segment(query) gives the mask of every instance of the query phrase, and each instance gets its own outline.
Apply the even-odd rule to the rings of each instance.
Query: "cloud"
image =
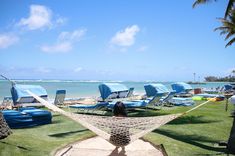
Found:
[[[137,25],[133,25],[131,26],[124,29],[126,30],[119,31],[116,33],[114,37],[113,36],[110,42],[112,43],[110,44],[112,44],[120,46],[130,46],[134,44],[135,40],[135,36],[140,30],[140,29]]]
[[[65,23],[66,23],[67,19],[63,17],[60,17],[55,20],[56,25],[61,25]]]
[[[72,44],[69,42],[60,42],[62,43],[57,43],[53,45],[47,45],[41,46],[41,50],[45,52],[52,53],[62,53],[70,51],[72,48]]]
[[[56,43],[52,45],[44,45],[40,47],[42,51],[50,53],[61,53],[68,52],[73,49],[73,45],[77,42],[81,40],[81,38],[85,35],[86,31],[86,29],[78,29],[71,32],[61,32],[58,37]]]
[[[84,69],[81,67],[76,67],[78,68],[74,69],[74,73],[75,71],[76,73],[82,71]]]
[[[17,36],[9,34],[0,34],[0,49],[8,48],[9,46],[13,45],[18,42],[19,38]]]
[[[30,6],[30,10],[29,17],[25,18],[21,18],[19,22],[16,24],[19,26],[21,26],[29,30],[34,30],[46,28],[51,28],[57,25],[61,25],[61,24],[65,23],[66,19],[62,17],[59,17],[53,21],[53,14],[51,10],[47,7],[42,5],[35,5],[35,4]]]
[[[138,48],[137,51],[142,52],[146,51],[148,48],[148,46],[142,46]]]
[[[64,32],[60,33],[60,34],[58,38],[60,41],[72,41],[72,42],[80,40],[82,36],[84,36],[86,32],[86,29],[79,29],[77,30],[76,30],[72,32]]]
[[[51,21],[52,15],[52,11],[48,8],[42,5],[31,5],[30,8],[30,14],[28,18],[22,18],[18,24],[20,26],[24,26],[28,28],[30,30],[34,30],[46,27],[50,27],[52,25]]]

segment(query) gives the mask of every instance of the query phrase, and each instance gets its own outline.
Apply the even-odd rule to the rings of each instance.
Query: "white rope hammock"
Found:
[[[76,114],[69,112],[67,112],[50,103],[29,91],[27,92],[49,109],[55,112],[57,112],[79,123],[101,137],[108,141],[116,146],[125,146],[130,143],[138,139],[146,134],[171,121],[205,104],[210,101],[207,101],[199,105],[184,113],[175,114],[159,116],[151,117],[112,117],[102,116],[88,115]]]

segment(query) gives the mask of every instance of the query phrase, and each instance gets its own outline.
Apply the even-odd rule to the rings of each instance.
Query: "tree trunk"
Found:
[[[0,112],[0,139],[4,139],[5,138],[12,133],[5,120],[2,114],[2,112]]]
[[[230,137],[229,138],[227,147],[229,152],[229,153],[234,154],[235,154],[235,116],[233,116],[234,120],[233,118],[233,123],[232,128],[230,133]],[[235,111],[234,114],[232,115],[235,115]]]

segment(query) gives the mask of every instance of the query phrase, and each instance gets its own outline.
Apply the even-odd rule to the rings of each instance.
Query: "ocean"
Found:
[[[57,90],[61,89],[65,89],[66,91],[66,97],[69,98],[90,97],[99,97],[100,95],[98,88],[98,85],[105,82],[115,82],[123,84],[127,86],[128,88],[133,87],[135,88],[134,93],[139,94],[143,94],[145,93],[144,89],[144,85],[150,83],[161,83],[165,85],[169,88],[171,87],[172,82],[164,82],[144,81],[140,82],[124,81],[90,81],[70,80],[16,80],[14,81],[18,84],[23,84],[40,85],[46,89],[50,99],[54,99],[56,91]],[[10,92],[11,84],[9,81],[5,80],[0,80],[0,98],[1,102],[2,100],[5,96],[10,96],[11,94]],[[192,84],[190,85],[194,88],[209,88],[207,89],[218,87],[222,87],[226,84],[228,83],[224,82],[206,82],[208,83],[200,84]]]

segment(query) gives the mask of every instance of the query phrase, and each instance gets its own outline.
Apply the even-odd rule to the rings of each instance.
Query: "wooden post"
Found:
[[[227,146],[228,152],[232,154],[235,154],[235,109],[232,115],[233,117],[233,123],[232,128],[230,134],[230,135]]]

